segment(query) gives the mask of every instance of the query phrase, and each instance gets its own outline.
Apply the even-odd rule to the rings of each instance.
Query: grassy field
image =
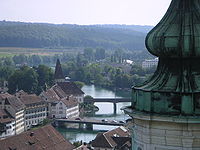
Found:
[[[26,48],[10,47],[0,47],[0,57],[10,57],[16,55],[22,54],[29,55],[44,55],[42,56],[47,55],[45,56],[52,55],[66,53],[77,53],[82,51],[82,49],[80,48],[71,48],[55,49],[57,48],[53,49],[37,48]]]

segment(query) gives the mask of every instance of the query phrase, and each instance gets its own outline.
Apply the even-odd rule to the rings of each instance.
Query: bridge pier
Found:
[[[89,123],[86,124],[86,129],[89,130],[93,130],[93,124]]]
[[[114,114],[117,114],[117,103],[113,103],[113,106]]]

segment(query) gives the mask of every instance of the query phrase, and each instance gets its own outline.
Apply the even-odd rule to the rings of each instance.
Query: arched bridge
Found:
[[[131,102],[131,98],[93,98],[89,99],[84,99],[84,102],[106,102],[113,103],[113,106],[114,114],[116,114],[117,106],[116,104],[118,103],[125,102]]]
[[[131,102],[131,98],[95,98],[91,99],[84,99],[84,102],[107,102],[114,103],[127,102]]]
[[[84,124],[86,125],[88,129],[92,129],[93,128],[93,124],[99,125],[103,125],[116,126],[123,126],[124,124],[123,120],[122,122],[111,120],[97,120],[89,118],[72,118],[70,119],[55,119],[55,120],[58,124],[61,123],[67,123],[80,124]]]

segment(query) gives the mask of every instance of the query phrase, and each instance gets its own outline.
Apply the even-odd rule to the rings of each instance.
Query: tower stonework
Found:
[[[153,76],[141,86],[136,86],[132,88],[132,103],[130,107],[123,108],[126,113],[133,118],[132,150],[200,150],[200,0],[172,0],[170,6],[165,15],[156,27],[149,32],[146,38],[146,46],[149,52],[158,57],[159,57],[159,61],[157,69]]]

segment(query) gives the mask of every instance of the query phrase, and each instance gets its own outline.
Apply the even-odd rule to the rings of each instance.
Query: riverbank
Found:
[[[73,142],[78,141],[88,142],[94,139],[96,136],[98,132],[107,131],[116,128],[115,126],[98,125],[94,125],[93,127],[93,131],[89,131],[85,130],[74,129],[56,128],[64,137],[73,143]],[[92,114],[84,116],[84,117],[88,117],[92,119],[98,120],[102,120],[104,119],[109,120],[124,121],[128,119],[129,117],[128,115],[124,114],[125,113],[121,110],[120,110],[122,107],[130,105],[130,103],[117,103],[117,114],[114,114],[113,108],[113,104],[111,103],[95,103],[93,104],[99,108],[99,110],[98,111]],[[82,89],[85,94],[85,95],[89,95],[95,98],[112,98],[119,97],[119,98],[126,97],[124,98],[130,97],[129,93],[122,91],[114,91],[92,85],[84,85]]]

